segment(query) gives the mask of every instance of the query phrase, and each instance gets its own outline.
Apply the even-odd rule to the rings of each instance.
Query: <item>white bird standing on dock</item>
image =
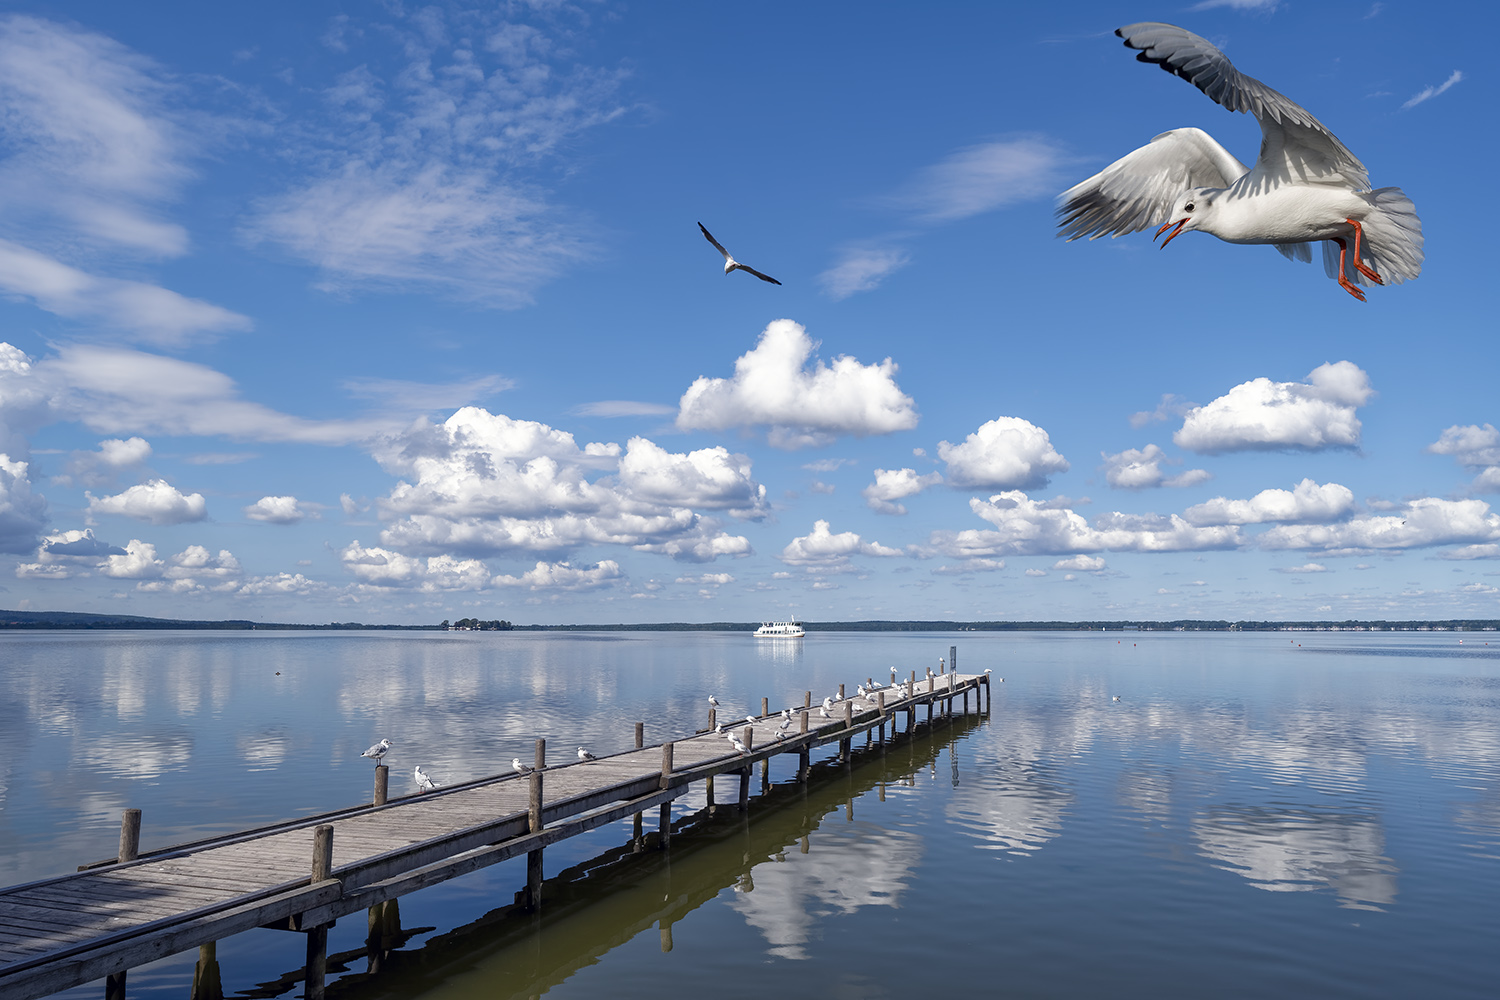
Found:
[[[724,734],[725,728],[723,723],[716,723],[713,730],[714,733],[720,735]]]
[[[432,778],[421,769],[420,764],[414,768],[414,778],[420,794],[431,791],[439,787],[432,779]]]
[[[383,738],[381,741],[369,748],[360,755],[363,757],[371,758],[379,764],[381,760],[386,754],[392,745],[392,741]]]
[[[577,756],[579,760],[584,762],[596,760],[596,756],[580,745],[577,749]]]
[[[790,709],[784,708],[781,713],[782,719],[789,723],[791,720],[791,713]]]
[[[715,239],[703,225],[700,221],[699,227],[705,237],[721,254],[725,259],[724,272],[727,275],[735,270],[742,270],[764,281],[781,286],[779,281],[746,265],[737,262],[727,250]]]
[[[832,696],[825,696],[822,703],[822,707],[826,710],[831,709],[833,702]]]
[[[753,726],[753,725],[757,724],[759,720],[758,717],[753,715],[747,715],[744,721],[748,724]]]
[[[1149,22],[1124,26],[1115,32],[1128,48],[1140,50],[1136,58],[1184,78],[1226,109],[1255,115],[1263,136],[1255,167],[1246,167],[1206,133],[1196,128],[1179,128],[1164,133],[1059,196],[1060,235],[1071,239],[1123,235],[1159,225],[1156,237],[1171,229],[1162,247],[1184,231],[1201,230],[1233,244],[1270,244],[1289,259],[1312,262],[1310,243],[1323,242],[1325,271],[1360,302],[1366,297],[1356,285],[1398,283],[1419,276],[1424,257],[1422,227],[1412,202],[1398,187],[1371,190],[1366,167],[1319,120],[1285,96],[1235,69],[1222,52],[1204,38],[1176,26]]]
[[[719,703],[715,695],[711,695],[708,697],[708,701],[711,707],[715,708],[719,707]]]
[[[826,704],[819,707],[819,712],[822,718],[827,719],[833,718],[829,710],[829,706]]]
[[[734,749],[742,755],[746,755],[750,752],[744,742],[736,734],[730,734],[729,740]]]
[[[512,766],[516,773],[522,775],[533,773],[536,768],[523,764],[519,758],[513,758]]]

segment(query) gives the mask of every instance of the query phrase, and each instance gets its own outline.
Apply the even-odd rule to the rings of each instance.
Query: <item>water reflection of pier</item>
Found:
[[[848,768],[836,758],[813,764],[809,781],[765,783],[746,811],[733,805],[705,806],[673,822],[670,851],[660,851],[656,832],[607,850],[548,879],[543,890],[548,905],[540,916],[529,913],[522,898],[406,951],[378,951],[378,945],[329,956],[331,972],[379,961],[375,972],[349,972],[330,985],[329,992],[395,1000],[438,990],[497,999],[540,995],[654,928],[663,951],[672,950],[674,925],[728,889],[737,893],[730,905],[766,938],[770,954],[794,959],[819,918],[812,906],[843,912],[869,905],[896,905],[914,867],[922,858],[920,838],[900,831],[883,831],[853,843],[816,836],[829,823],[853,823],[857,811],[876,816],[889,786],[909,784],[983,720],[975,714],[918,726],[912,734],[854,751]],[[300,968],[244,996],[274,997],[301,982]],[[874,792],[875,801],[861,807],[858,801]]]

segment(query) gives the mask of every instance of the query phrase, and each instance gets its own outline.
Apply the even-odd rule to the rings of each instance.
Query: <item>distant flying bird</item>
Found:
[[[592,761],[597,759],[595,755],[582,746],[577,748],[577,756],[580,761]]]
[[[710,233],[699,221],[699,227],[705,237],[723,256],[725,260],[724,271],[726,275],[735,270],[742,270],[764,281],[781,286],[779,281],[763,273],[736,261],[732,256]]]
[[[414,770],[414,779],[420,792],[424,793],[435,789],[439,786],[418,765]]]
[[[1251,169],[1198,128],[1179,128],[1164,133],[1059,196],[1060,235],[1071,239],[1123,235],[1159,225],[1156,237],[1171,229],[1162,247],[1184,231],[1201,230],[1233,244],[1271,244],[1288,259],[1312,262],[1310,244],[1322,241],[1325,270],[1350,294],[1363,302],[1366,296],[1356,285],[1398,283],[1419,276],[1424,258],[1422,226],[1412,202],[1398,187],[1371,190],[1366,167],[1325,126],[1299,105],[1257,80],[1238,72],[1221,51],[1200,36],[1168,24],[1139,22],[1115,31],[1142,62],[1154,63],[1188,81],[1226,109],[1254,114],[1262,131],[1260,155]]]
[[[372,758],[378,764],[392,745],[392,741],[383,738],[380,742],[372,746],[361,754],[362,757]]]
[[[512,766],[516,773],[523,775],[529,774],[534,772],[535,768],[522,763],[519,758],[513,758]]]

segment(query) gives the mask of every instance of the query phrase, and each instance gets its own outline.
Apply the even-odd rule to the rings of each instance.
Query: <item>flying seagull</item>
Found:
[[[420,792],[424,793],[435,789],[439,787],[428,774],[423,771],[419,765],[414,768],[414,779]]]
[[[1312,262],[1310,244],[1322,241],[1325,269],[1351,296],[1366,300],[1358,285],[1397,283],[1418,277],[1424,259],[1422,226],[1410,199],[1397,187],[1371,190],[1366,167],[1317,119],[1287,97],[1235,69],[1223,53],[1205,39],[1181,28],[1161,23],[1137,23],[1115,31],[1142,62],[1153,63],[1191,83],[1227,110],[1251,113],[1259,122],[1263,139],[1254,168],[1246,166],[1198,128],[1178,128],[1162,134],[1059,196],[1060,235],[1068,238],[1118,236],[1157,226],[1156,238],[1171,229],[1162,247],[1184,231],[1202,230],[1231,243],[1272,245],[1289,259]]]
[[[382,740],[369,748],[360,755],[363,757],[372,758],[378,765],[392,745],[392,741],[385,739]]]
[[[712,235],[699,221],[699,227],[705,237],[723,256],[725,260],[724,271],[726,275],[735,270],[742,270],[764,281],[778,285],[782,285],[778,280],[737,261],[732,256]]]
[[[577,748],[577,756],[579,760],[584,762],[596,760],[596,756],[585,748],[581,746]]]

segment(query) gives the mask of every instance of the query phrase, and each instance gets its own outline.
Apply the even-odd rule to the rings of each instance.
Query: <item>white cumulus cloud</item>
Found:
[[[1195,551],[1236,548],[1244,542],[1238,526],[1198,527],[1178,516],[1134,515],[1112,512],[1097,517],[1093,525],[1074,510],[1031,499],[1023,491],[1007,491],[983,500],[975,497],[968,502],[973,513],[994,525],[993,530],[971,529],[932,532],[929,547],[945,555],[964,559],[1027,555],[1064,555],[1110,551],[1160,552]]]
[[[498,575],[493,578],[493,585],[499,587],[524,587],[534,591],[558,591],[575,592],[593,590],[609,586],[626,576],[614,560],[604,560],[595,565],[576,567],[567,562],[550,563],[539,560],[533,568],[520,576],[508,575]]]
[[[876,468],[874,472],[875,481],[862,491],[868,506],[879,513],[903,515],[907,513],[906,507],[896,501],[918,494],[927,488],[942,482],[942,475],[935,472],[920,476],[913,468],[890,470]]]
[[[1323,523],[1341,520],[1354,513],[1355,499],[1351,490],[1337,483],[1319,484],[1309,478],[1305,478],[1290,491],[1279,489],[1266,489],[1247,500],[1232,500],[1220,496],[1183,511],[1184,519],[1195,525],[1253,524],[1270,522],[1291,523]]]
[[[1473,492],[1484,493],[1500,492],[1500,432],[1494,425],[1487,423],[1483,425],[1451,426],[1442,432],[1438,441],[1427,447],[1429,452],[1453,456],[1460,465],[1477,474],[1471,486]]]
[[[275,524],[295,524],[308,517],[310,512],[293,496],[265,496],[252,505],[248,505],[243,508],[243,513],[251,520]]]
[[[1158,487],[1186,487],[1200,484],[1212,478],[1211,474],[1201,469],[1187,470],[1176,476],[1167,477],[1161,467],[1163,463],[1176,464],[1176,460],[1169,458],[1161,448],[1154,444],[1149,444],[1143,449],[1130,449],[1114,454],[1101,452],[1107,482],[1113,487],[1134,490]]]
[[[411,557],[381,547],[364,547],[356,540],[338,553],[344,568],[363,584],[384,588],[413,588],[427,593],[462,590],[480,590],[489,584],[490,574],[484,563],[476,559],[457,559],[449,555],[438,555],[425,558]]]
[[[1068,471],[1069,463],[1053,447],[1046,431],[1024,419],[1015,417],[999,417],[984,424],[956,446],[945,440],[938,445],[939,458],[948,464],[947,479],[950,486],[961,489],[1026,489],[1044,486],[1051,475]]]
[[[206,501],[200,493],[184,494],[164,480],[156,479],[132,487],[114,496],[96,497],[87,492],[89,503],[86,514],[92,518],[104,514],[120,515],[160,525],[185,523],[204,520],[207,516]]]
[[[32,494],[28,462],[12,460],[9,455],[0,453],[0,552],[19,554],[29,552],[37,547],[39,536],[46,522],[46,500],[40,494]]]
[[[1437,498],[1421,498],[1406,503],[1398,512],[1355,516],[1347,521],[1334,524],[1280,525],[1259,536],[1259,544],[1266,549],[1381,550],[1417,548],[1451,544],[1484,544],[1500,541],[1500,517],[1484,502],[1476,499],[1448,500]]]
[[[1054,570],[1092,572],[1101,571],[1106,568],[1106,561],[1101,557],[1090,556],[1082,554],[1058,560],[1053,566]]]
[[[902,550],[888,547],[877,542],[864,540],[856,532],[831,533],[829,521],[817,520],[812,531],[808,535],[796,537],[786,545],[780,556],[781,560],[791,565],[826,568],[848,564],[851,555],[864,555],[880,557],[903,556]]]
[[[382,466],[404,478],[377,505],[390,523],[380,537],[385,547],[412,555],[449,554],[469,558],[524,551],[553,552],[589,545],[620,544],[686,561],[709,561],[723,555],[746,555],[751,550],[747,539],[724,532],[717,521],[691,509],[695,505],[749,517],[761,516],[762,488],[749,478],[749,461],[718,448],[682,455],[666,452],[644,438],[634,439],[624,461],[617,443],[589,443],[580,449],[571,434],[537,422],[516,419],[467,406],[439,425],[420,420],[405,432],[382,439],[374,451]]]
[[[1275,382],[1263,377],[1236,386],[1225,395],[1189,411],[1173,440],[1178,446],[1194,452],[1212,454],[1250,450],[1302,449],[1312,451],[1335,447],[1352,448],[1359,446],[1362,426],[1355,412],[1374,395],[1365,372],[1349,361],[1324,364],[1313,370],[1304,382]]]
[[[768,324],[755,348],[737,359],[733,378],[698,377],[681,398],[676,423],[681,430],[713,430],[761,426],[769,428],[768,440],[773,446],[788,449],[831,443],[838,434],[866,435],[885,434],[915,428],[918,418],[914,402],[895,383],[896,365],[889,357],[879,364],[864,365],[851,356],[839,356],[830,364],[821,360],[808,364],[817,345],[795,321],[783,319]]]

